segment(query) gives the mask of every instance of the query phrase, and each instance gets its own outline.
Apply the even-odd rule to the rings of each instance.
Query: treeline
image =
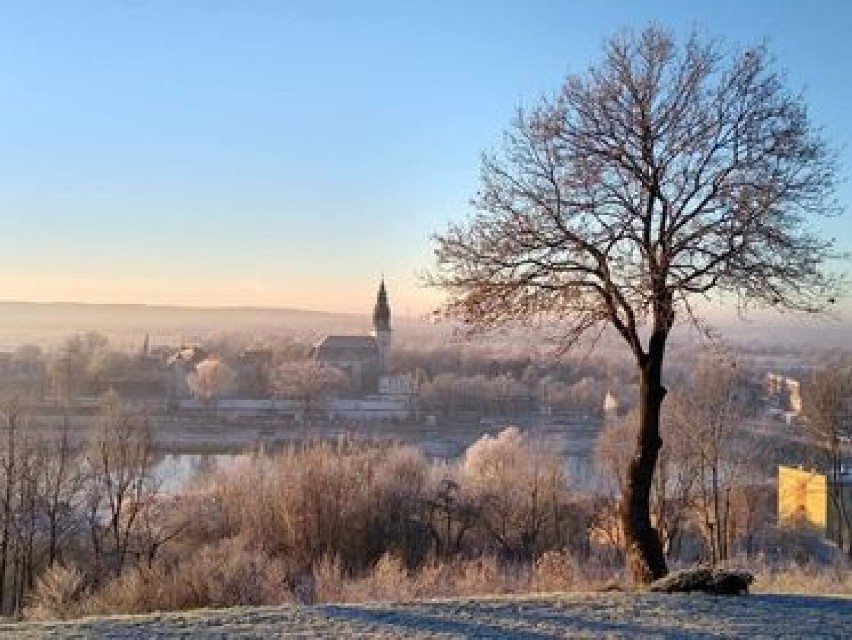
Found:
[[[0,397],[16,397],[27,402],[43,402],[49,400],[61,405],[82,397],[93,398],[115,389],[125,397],[162,401],[184,383],[186,377],[194,371],[195,365],[209,357],[225,366],[232,377],[226,391],[242,397],[266,397],[271,393],[270,376],[273,367],[283,362],[304,361],[310,358],[311,346],[288,338],[269,339],[257,350],[251,348],[249,342],[220,339],[211,340],[191,351],[197,360],[186,362],[173,357],[181,352],[182,345],[148,345],[147,339],[132,350],[116,348],[104,334],[92,331],[71,335],[51,350],[37,345],[23,345],[11,352],[0,354]]]
[[[73,564],[84,567],[89,586],[98,585],[144,557],[153,561],[159,547],[170,535],[158,511],[163,505],[157,501],[158,483],[154,475],[156,460],[153,443],[145,417],[127,410],[115,394],[103,397],[100,415],[93,420],[87,444],[81,445],[70,439],[67,428],[59,427],[55,433],[34,428],[15,400],[0,405],[0,612],[20,614],[42,575],[53,567]]]
[[[24,345],[13,352],[0,354],[0,397],[16,397],[25,402],[71,405],[80,398],[93,399],[113,389],[126,399],[162,407],[165,399],[191,395],[210,403],[221,398],[284,398],[317,405],[329,394],[361,393],[342,371],[315,367],[310,344],[287,338],[269,338],[259,341],[230,336],[215,338],[189,348],[142,343],[133,352],[115,348],[104,335],[93,331],[71,336],[49,351],[35,345]],[[470,346],[454,348],[401,346],[393,351],[391,373],[406,373],[415,381],[423,410],[452,417],[463,412],[510,417],[546,405],[558,412],[600,413],[606,390],[630,388],[633,374],[616,360],[542,358],[528,349],[497,349],[486,346]]]

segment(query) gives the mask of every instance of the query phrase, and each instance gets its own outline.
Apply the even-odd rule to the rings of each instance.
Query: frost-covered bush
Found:
[[[29,598],[29,603],[24,612],[25,618],[33,620],[64,619],[77,615],[79,611],[79,602],[86,589],[86,579],[84,574],[74,566],[65,566],[57,563],[45,571],[39,578],[34,589]]]
[[[477,524],[490,539],[494,549],[508,560],[530,561],[546,549],[561,546],[567,518],[566,508],[568,495],[565,476],[561,460],[515,427],[508,427],[494,437],[484,435],[467,449],[461,463],[459,475],[462,487],[477,507],[478,518]]]

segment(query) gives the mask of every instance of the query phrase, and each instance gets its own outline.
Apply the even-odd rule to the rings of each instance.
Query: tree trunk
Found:
[[[12,533],[12,527],[13,511],[12,507],[13,491],[16,483],[15,454],[17,416],[11,413],[6,416],[7,426],[7,435],[6,458],[4,466],[5,480],[5,490],[3,499],[2,528],[2,538],[0,538],[0,613],[5,612],[6,594],[6,588],[7,584],[6,577],[10,550],[9,539]]]
[[[664,331],[655,331],[651,337],[647,355],[640,364],[640,424],[636,444],[637,450],[628,468],[627,483],[622,505],[622,519],[625,535],[627,564],[636,583],[647,583],[666,575],[667,569],[661,541],[658,532],[651,523],[650,510],[650,497],[654,472],[662,442],[659,434],[660,410],[666,391],[661,382],[662,366],[666,337]]]

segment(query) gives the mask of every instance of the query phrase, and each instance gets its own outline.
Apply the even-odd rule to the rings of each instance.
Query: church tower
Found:
[[[380,368],[382,372],[386,371],[390,356],[391,342],[391,313],[389,305],[385,285],[383,277],[378,291],[376,303],[373,312],[373,333],[378,347]]]

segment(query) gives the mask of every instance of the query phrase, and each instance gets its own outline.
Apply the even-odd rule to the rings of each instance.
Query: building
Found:
[[[332,335],[324,337],[315,348],[314,355],[316,361],[340,369],[347,374],[355,387],[360,390],[375,392],[380,377],[388,371],[392,345],[391,312],[384,280],[381,280],[373,313],[373,329],[370,335]]]
[[[177,399],[190,397],[191,393],[187,380],[187,376],[194,371],[197,365],[209,356],[206,350],[196,345],[184,345],[177,351],[168,356],[166,360],[166,366],[168,370],[167,392],[169,403]]]
[[[819,472],[800,467],[778,466],[778,513],[779,523],[791,526],[803,526],[815,530],[825,537],[839,544],[849,544],[849,537],[852,533],[852,525],[844,521],[844,513],[846,518],[852,518],[852,470],[847,469],[837,481]]]
[[[794,423],[803,412],[803,403],[800,382],[793,378],[773,373],[768,373],[766,379],[766,390],[769,403],[769,410],[771,414],[781,417],[790,424]]]
[[[378,382],[378,389],[379,395],[388,396],[402,396],[411,397],[416,393],[417,387],[415,377],[409,373],[403,373],[395,375],[381,375]]]
[[[617,397],[608,389],[604,397],[603,406],[603,412],[605,421],[610,422],[618,418],[619,404]]]

